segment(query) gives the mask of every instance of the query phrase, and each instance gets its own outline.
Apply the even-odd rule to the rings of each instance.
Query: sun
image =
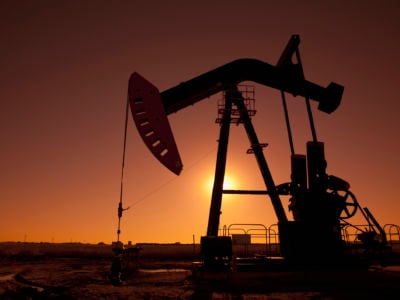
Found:
[[[224,180],[223,189],[226,190],[230,190],[235,189],[236,186],[235,181],[232,176],[228,175],[225,175]]]
[[[225,174],[224,179],[223,189],[226,190],[232,190],[237,188],[237,185],[235,180],[234,177],[229,174]],[[214,182],[214,176],[209,176],[207,180],[206,185],[207,192],[211,193],[213,188]]]

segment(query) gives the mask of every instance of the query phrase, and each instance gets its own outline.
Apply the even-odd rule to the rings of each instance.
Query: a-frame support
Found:
[[[259,141],[254,128],[242,95],[236,85],[232,85],[225,93],[225,108],[222,116],[216,165],[214,181],[207,232],[207,236],[217,237],[220,219],[223,191],[223,186],[225,171],[228,145],[229,135],[229,130],[231,122],[231,116],[232,104],[236,105],[240,116],[240,120],[244,125],[251,147],[251,151],[255,156],[267,190],[279,223],[287,222],[287,217],[285,212],[270,171],[262,150],[263,146]]]

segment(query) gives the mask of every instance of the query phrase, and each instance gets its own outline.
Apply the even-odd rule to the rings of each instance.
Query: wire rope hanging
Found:
[[[125,210],[129,209],[129,207],[127,208],[123,208],[123,192],[124,172],[125,163],[126,151],[126,141],[127,137],[128,121],[129,101],[129,98],[126,103],[125,121],[124,130],[123,148],[122,159],[121,174],[120,191],[120,195],[118,207],[118,213],[117,211],[118,219],[117,238],[117,242],[121,241],[120,240],[121,229],[121,220],[124,209]]]

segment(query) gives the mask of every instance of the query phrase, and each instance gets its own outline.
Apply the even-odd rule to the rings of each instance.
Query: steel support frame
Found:
[[[243,123],[253,151],[255,156],[269,196],[279,223],[284,223],[288,221],[287,217],[267,163],[263,153],[262,147],[259,141],[243,99],[242,95],[238,90],[236,84],[229,89],[236,95],[232,95],[226,92],[225,101],[225,109],[222,117],[221,124],[218,148],[216,164],[214,182],[211,200],[209,219],[208,221],[207,236],[218,236],[218,233],[222,202],[224,177],[225,173],[231,118],[231,114],[232,104],[235,104],[240,112],[240,118]],[[234,98],[234,103],[231,102]]]

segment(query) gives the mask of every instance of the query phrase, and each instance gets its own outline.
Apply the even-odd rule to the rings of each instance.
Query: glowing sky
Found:
[[[0,4],[0,140],[0,241],[51,241],[110,242],[116,238],[117,208],[119,197],[125,105],[129,75],[136,70],[162,91],[235,59],[256,58],[275,65],[291,34],[301,34],[300,50],[306,78],[323,86],[333,81],[345,86],[342,105],[330,116],[313,108],[318,138],[325,142],[328,173],[347,179],[362,206],[367,206],[381,223],[400,224],[399,177],[399,81],[400,6],[397,1],[63,1],[20,1],[2,0]],[[219,127],[215,123],[218,95],[170,116],[170,122],[185,166],[178,178],[155,160],[141,140],[132,121],[129,121],[123,205],[131,207],[122,218],[122,240],[137,242],[191,242],[194,234],[197,242],[206,231],[210,199],[209,181],[214,172]],[[256,85],[256,114],[254,125],[261,141],[270,144],[264,151],[276,183],[287,182],[290,176],[289,161],[290,154],[279,91]],[[226,171],[239,188],[264,189],[254,158],[245,154],[249,144],[243,128],[233,126]],[[229,196],[223,202],[221,224],[242,223],[272,224],[277,221],[268,198],[261,196]],[[306,142],[311,136],[302,99],[288,97],[297,153],[304,153]],[[283,206],[287,208],[287,199],[283,198]]]

